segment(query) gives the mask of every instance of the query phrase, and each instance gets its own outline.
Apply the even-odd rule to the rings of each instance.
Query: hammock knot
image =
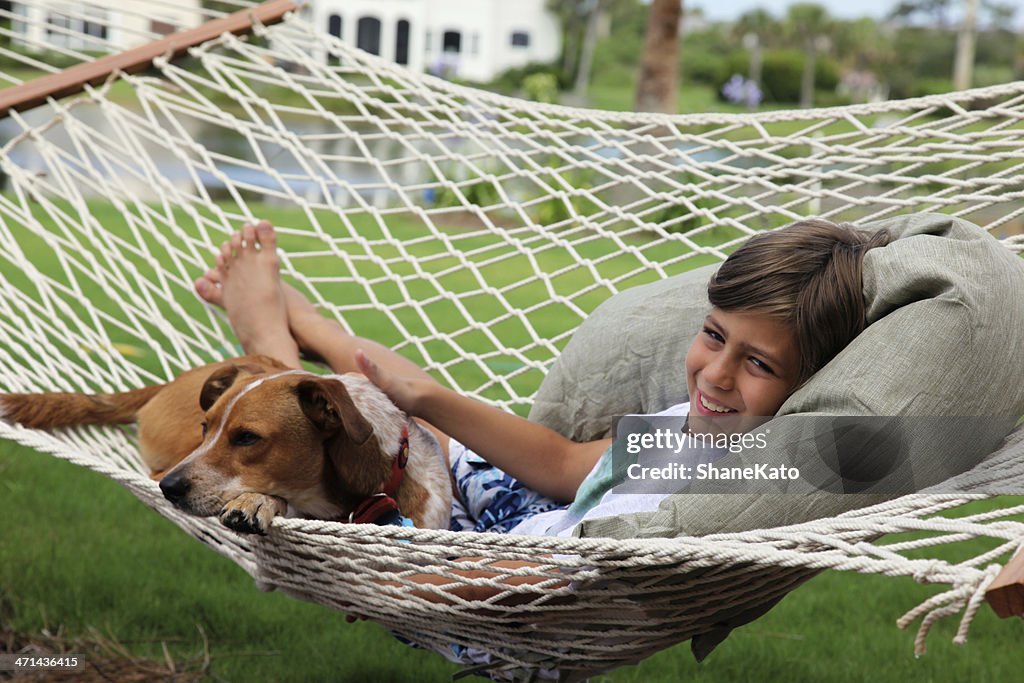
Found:
[[[916,568],[912,575],[915,582],[921,584],[931,584],[936,582],[935,578],[941,574],[946,573],[948,569],[946,563],[939,560],[930,560]]]

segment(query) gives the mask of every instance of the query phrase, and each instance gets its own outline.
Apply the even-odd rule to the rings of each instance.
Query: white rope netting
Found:
[[[191,282],[208,267],[215,249],[244,221],[265,216],[279,227],[284,277],[350,330],[393,346],[460,391],[523,413],[546,370],[588,311],[617,291],[721,259],[750,234],[809,215],[860,222],[912,211],[948,212],[987,227],[1017,252],[1024,248],[1024,83],[879,105],[749,115],[666,116],[593,111],[527,103],[412,73],[346,46],[294,16],[247,39],[227,35],[194,49],[186,62],[159,61],[147,75],[120,76],[82,96],[0,121],[0,169],[7,180],[0,202],[0,387],[4,390],[119,390],[157,381],[237,351],[223,316],[194,297]],[[962,612],[961,641],[997,566],[1024,539],[1024,505],[1009,497],[997,511],[957,517],[940,514],[973,499],[1022,488],[1024,473],[1022,433],[955,485],[962,494],[917,495],[835,518],[792,527],[695,539],[637,540],[530,538],[384,528],[278,519],[268,539],[240,537],[213,520],[184,517],[167,505],[135,454],[131,431],[93,428],[46,434],[0,423],[0,435],[94,469],[119,481],[150,506],[243,567],[261,584],[380,621],[416,642],[450,654],[449,643],[461,643],[493,675],[556,670],[569,679],[630,663],[781,596],[822,568],[900,575],[949,586],[905,618],[923,620],[917,648],[935,618]],[[458,570],[476,567],[497,570],[501,596],[440,606],[421,595],[407,577],[426,571],[472,587]],[[991,539],[990,550],[957,563],[928,557],[928,549],[974,538]],[[509,587],[502,578],[526,573],[548,579],[538,587]],[[496,561],[540,558],[542,568],[504,570]],[[912,540],[872,539],[912,531]]]

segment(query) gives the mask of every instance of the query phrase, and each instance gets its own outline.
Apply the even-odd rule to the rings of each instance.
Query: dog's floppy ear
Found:
[[[235,381],[239,373],[239,367],[233,364],[228,364],[214,372],[208,377],[201,390],[199,399],[200,407],[205,413],[217,400]]]
[[[205,412],[244,374],[248,376],[261,375],[268,373],[265,367],[254,363],[226,363],[223,367],[219,368],[208,377],[200,393],[200,407]]]
[[[325,435],[324,454],[330,464],[333,477],[328,486],[341,498],[364,498],[380,491],[391,470],[391,462],[383,456],[371,423],[358,411],[343,382],[332,379],[306,379],[296,384],[296,393],[301,409],[313,426]]]
[[[309,420],[321,431],[329,433],[344,429],[350,441],[357,446],[365,444],[373,435],[373,427],[358,410],[342,382],[337,380],[319,379],[302,380],[296,387],[300,407]]]

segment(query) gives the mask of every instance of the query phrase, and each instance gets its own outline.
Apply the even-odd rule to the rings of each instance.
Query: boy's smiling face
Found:
[[[704,416],[773,416],[795,388],[799,372],[799,358],[796,339],[792,330],[781,322],[750,311],[727,311],[712,307],[686,356],[687,378],[692,414]]]

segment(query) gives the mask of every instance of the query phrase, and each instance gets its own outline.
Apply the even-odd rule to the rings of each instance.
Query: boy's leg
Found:
[[[289,285],[281,283],[286,305],[291,332],[300,348],[323,359],[331,369],[338,373],[361,372],[355,361],[355,351],[361,348],[372,361],[390,373],[407,377],[417,376],[434,381],[432,377],[413,362],[380,343],[350,334],[336,321],[325,318],[302,294]]]
[[[217,266],[195,281],[196,292],[206,301],[224,308],[245,352],[270,355],[293,367],[300,367],[299,348],[322,358],[335,373],[359,372],[355,359],[355,349],[362,349],[373,362],[389,372],[406,376],[418,376],[434,381],[432,377],[413,362],[379,343],[350,334],[337,322],[323,317],[301,293],[281,281],[275,231],[269,222],[261,221],[254,225],[248,224],[222,246],[216,260]],[[421,421],[436,435],[446,452],[448,436]]]
[[[262,221],[254,225],[247,224],[223,246],[217,257],[217,266],[195,281],[196,291],[202,299],[225,309],[234,330],[246,352],[278,356],[260,349],[284,349],[282,361],[288,363],[292,344],[302,350],[322,358],[335,373],[359,372],[355,359],[355,349],[361,349],[379,366],[395,374],[420,376],[434,380],[416,364],[381,344],[349,333],[337,322],[323,317],[301,293],[281,281],[276,246],[276,234],[270,222]],[[284,311],[283,329],[293,340],[283,345],[279,339],[282,328],[281,304]],[[266,338],[276,339],[274,344],[267,343]]]

